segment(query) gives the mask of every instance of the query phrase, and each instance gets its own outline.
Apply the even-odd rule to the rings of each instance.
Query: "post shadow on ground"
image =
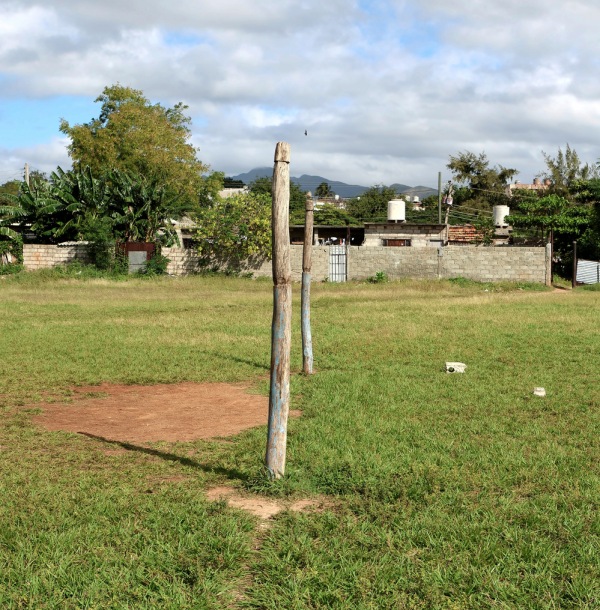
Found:
[[[250,366],[259,369],[270,371],[270,358],[266,361],[259,361],[247,359],[239,356],[228,354],[230,355],[225,355],[221,352],[206,350],[197,350],[194,354],[201,355],[205,355],[215,359],[227,360]]]
[[[101,436],[81,431],[79,434],[98,441],[112,445],[118,446],[128,451],[132,451],[149,455],[168,461],[178,462],[183,465],[200,470],[207,473],[221,475],[226,477],[231,480],[236,480],[245,482],[249,479],[248,475],[238,470],[225,468],[220,466],[202,463],[192,459],[172,453],[151,448],[133,444],[129,442],[109,439]]]

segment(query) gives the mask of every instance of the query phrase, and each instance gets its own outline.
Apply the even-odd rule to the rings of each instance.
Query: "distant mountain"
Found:
[[[350,198],[358,196],[370,188],[365,186],[357,185],[352,185],[342,182],[333,180],[317,175],[306,175],[304,174],[299,177],[291,177],[291,180],[296,183],[305,191],[310,191],[314,193],[319,185],[324,182],[328,183],[333,192],[344,198]],[[411,187],[403,184],[395,183],[389,186],[395,189],[398,194],[410,196],[417,196],[421,199],[433,195],[437,195],[437,190],[428,187],[422,186]],[[253,168],[248,172],[230,177],[235,180],[241,180],[247,185],[259,178],[266,177],[272,177],[273,169],[269,167]]]

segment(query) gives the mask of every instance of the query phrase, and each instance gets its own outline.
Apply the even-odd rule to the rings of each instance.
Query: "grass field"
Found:
[[[118,281],[73,279],[43,273],[19,275],[0,280],[0,608],[62,609],[213,608],[323,609],[436,608],[600,609],[600,291],[579,290],[563,293],[458,282],[314,285],[312,317],[316,375],[302,377],[297,288],[294,314],[292,408],[302,409],[303,417],[290,421],[286,478],[268,483],[262,470],[267,429],[255,429],[235,437],[232,442],[154,443],[152,452],[132,451],[108,454],[102,441],[63,432],[47,432],[30,422],[40,399],[68,400],[72,386],[105,382],[250,381],[258,391],[267,394],[272,290],[270,282],[218,277]],[[331,507],[321,512],[281,513],[269,529],[260,529],[251,515],[205,498],[207,486],[230,483],[254,494],[293,497],[330,496]],[[465,374],[446,375],[443,363],[458,360],[469,365]],[[546,398],[532,396],[535,385],[546,387]]]

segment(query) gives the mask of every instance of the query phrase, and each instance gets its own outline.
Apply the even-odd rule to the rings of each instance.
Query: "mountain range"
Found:
[[[328,184],[333,192],[343,198],[348,198],[357,197],[370,188],[366,186],[349,184],[342,182],[333,180],[317,175],[308,175],[304,174],[299,177],[290,177],[291,180],[299,185],[302,190],[307,191],[315,192],[318,186],[324,182]],[[421,200],[427,197],[438,194],[438,190],[424,186],[417,186],[413,187],[403,184],[395,183],[388,186],[395,189],[398,194],[409,196],[418,196]],[[232,179],[241,181],[248,185],[259,178],[266,177],[272,178],[273,169],[269,167],[260,167],[238,175],[231,176]]]

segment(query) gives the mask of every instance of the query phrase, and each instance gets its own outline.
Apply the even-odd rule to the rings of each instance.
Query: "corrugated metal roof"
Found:
[[[577,270],[576,279],[577,283],[592,284],[600,283],[600,262],[581,259],[577,260]]]

